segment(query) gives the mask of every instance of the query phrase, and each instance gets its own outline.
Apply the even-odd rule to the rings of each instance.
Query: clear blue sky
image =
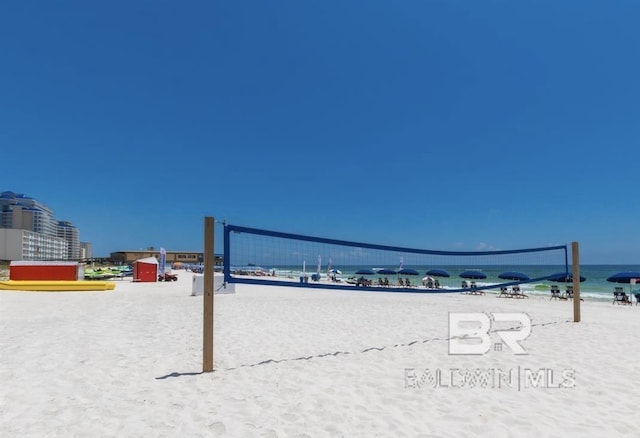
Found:
[[[67,1],[27,1],[3,2],[0,8],[0,141],[1,155],[0,188],[30,195],[50,206],[58,218],[72,221],[99,256],[115,250],[162,246],[170,250],[202,250],[202,218],[208,214],[238,225],[341,239],[440,250],[510,249],[579,242],[584,263],[638,263],[640,259],[640,56],[640,1],[329,1]]]

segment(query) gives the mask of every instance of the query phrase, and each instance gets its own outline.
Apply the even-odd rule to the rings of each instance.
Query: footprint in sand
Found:
[[[218,436],[223,434],[226,433],[226,428],[223,422],[215,422],[208,425],[208,429],[212,432],[212,436]]]

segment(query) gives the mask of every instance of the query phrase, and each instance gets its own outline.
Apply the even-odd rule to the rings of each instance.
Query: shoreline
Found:
[[[313,289],[320,288],[324,285],[329,285],[328,289],[335,285],[344,286],[346,291],[353,287],[362,291],[370,290],[372,292],[407,293],[426,294],[466,294],[463,292],[453,291],[454,288],[447,286],[443,286],[439,288],[427,288],[419,284],[412,286],[410,289],[402,288],[394,284],[387,286],[381,287],[374,282],[371,286],[363,287],[359,287],[355,284],[346,282],[343,277],[339,283],[332,282],[323,277],[318,281],[312,281],[309,276],[308,284],[313,285]],[[631,296],[634,306],[636,303],[636,299],[630,291],[629,285],[615,283],[611,283],[611,291],[595,292],[591,290],[580,290],[582,300],[592,302],[613,302],[613,289],[617,286],[623,286],[626,294]],[[238,278],[263,281],[267,283],[271,281],[283,282],[282,287],[286,287],[283,283],[291,283],[293,287],[305,287],[296,285],[300,282],[299,277],[291,276],[249,275],[236,275],[233,277]],[[558,285],[558,283],[543,284],[547,289],[543,289],[535,286],[533,287],[526,283],[520,284],[523,292],[529,297],[538,297],[551,299],[551,288],[552,284]],[[477,282],[478,290],[482,291],[489,295],[497,295],[501,292],[498,287],[486,288],[489,286],[495,286],[500,283],[491,283]],[[564,295],[567,286],[561,283],[559,286],[560,290]],[[453,290],[447,293],[448,288]],[[535,284],[538,286],[542,284]]]

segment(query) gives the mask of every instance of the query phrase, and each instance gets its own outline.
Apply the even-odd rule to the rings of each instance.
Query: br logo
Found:
[[[515,355],[524,355],[528,353],[519,343],[530,335],[532,326],[530,317],[525,313],[449,313],[449,355],[484,355],[493,347],[490,335],[492,331],[498,335],[502,342],[494,344],[494,350],[502,350],[503,342]],[[492,330],[492,326],[497,323],[501,323],[501,328],[506,326],[509,328]]]

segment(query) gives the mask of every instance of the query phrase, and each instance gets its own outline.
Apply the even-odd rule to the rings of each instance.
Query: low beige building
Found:
[[[151,257],[160,258],[160,250],[149,249],[147,250],[129,250],[113,252],[110,255],[110,259],[113,263],[122,264],[130,264],[137,260],[144,258]],[[172,264],[178,262],[188,264],[201,264],[204,260],[204,252],[174,251],[166,251],[166,263]],[[223,265],[223,255],[215,255],[215,265]]]

